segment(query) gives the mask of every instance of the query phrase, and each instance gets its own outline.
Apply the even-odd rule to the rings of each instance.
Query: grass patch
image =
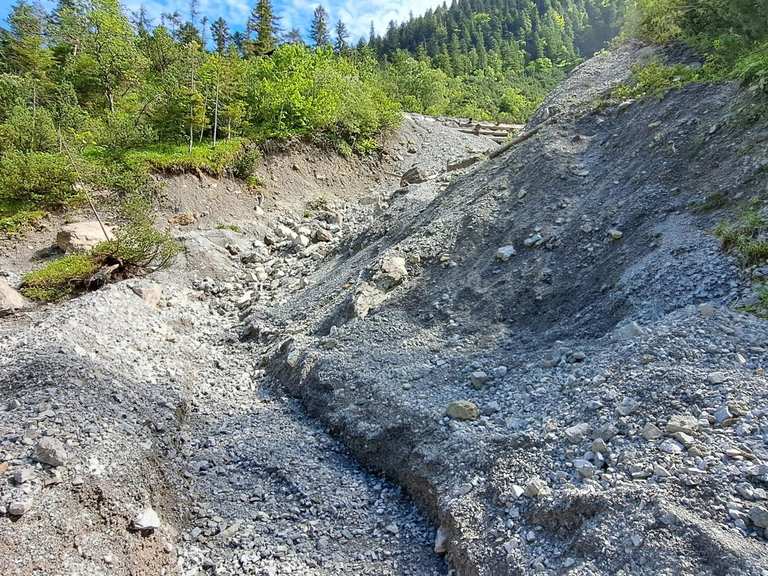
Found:
[[[681,88],[691,83],[711,80],[711,75],[702,68],[695,69],[688,66],[680,65],[669,66],[657,61],[643,66],[633,68],[633,75],[630,81],[617,87],[611,94],[611,100],[623,101],[634,99],[656,98],[661,99],[670,91]]]
[[[48,264],[41,269],[27,274],[23,277],[21,291],[23,295],[33,300],[45,302],[59,302],[83,291],[89,280],[98,270],[100,265],[97,259],[89,254],[77,254],[65,256]]]
[[[104,165],[119,160],[129,171],[173,173],[201,172],[216,177],[221,177],[229,170],[235,169],[242,156],[246,139],[234,138],[218,143],[215,148],[209,143],[193,145],[191,152],[187,144],[175,144],[165,143],[153,144],[138,148],[113,152],[103,147],[92,147],[85,151],[87,157]]]
[[[0,236],[14,237],[19,235],[45,217],[46,212],[30,204],[16,201],[0,201]]]
[[[729,202],[728,197],[724,194],[720,192],[716,192],[707,196],[703,202],[693,207],[696,212],[704,213],[709,212],[723,208],[727,206]]]
[[[215,227],[220,230],[226,230],[241,234],[243,233],[242,229],[238,226],[234,224],[220,224]]]
[[[737,223],[721,223],[715,230],[715,234],[721,241],[723,250],[737,254],[745,267],[760,265],[768,262],[768,223],[762,215],[755,209],[746,211]]]

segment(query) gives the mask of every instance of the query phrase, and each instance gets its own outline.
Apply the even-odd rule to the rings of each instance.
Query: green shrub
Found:
[[[723,250],[736,253],[744,266],[760,265],[768,262],[768,241],[766,237],[768,233],[768,223],[762,215],[756,210],[748,210],[743,215],[740,220],[735,223],[722,223],[715,229],[715,234],[721,241]]]
[[[48,264],[41,269],[27,274],[23,277],[21,292],[27,297],[34,300],[46,302],[58,302],[83,291],[86,287],[89,280],[99,270],[99,261],[89,254],[77,254],[65,256]]]
[[[254,127],[256,139],[281,138],[322,134],[339,136],[350,141],[358,137],[369,137],[397,122],[399,118],[399,106],[387,96],[377,77],[374,67],[355,63],[349,58],[335,56],[330,49],[312,50],[296,43],[279,47],[271,58],[257,58],[250,67],[247,100],[250,124]]]
[[[116,261],[125,273],[140,274],[150,270],[156,270],[169,266],[180,250],[178,243],[166,232],[158,230],[154,225],[154,216],[151,203],[140,195],[133,195],[123,203],[121,210],[125,223],[120,227],[112,240],[102,243],[94,249],[93,255],[104,261]]]
[[[15,200],[30,204],[45,205],[60,205],[65,203],[75,195],[74,185],[79,179],[68,158],[61,154],[46,152],[25,152],[13,151],[0,156],[0,201],[8,201]]]
[[[241,147],[240,152],[235,159],[232,166],[232,172],[236,177],[246,181],[250,178],[253,177],[261,157],[261,153],[257,147],[250,144],[248,144]]]
[[[33,109],[25,105],[16,105],[10,111],[6,120],[0,126],[0,151],[43,152],[59,151],[59,138],[51,114],[44,108]]]
[[[612,98],[618,100],[638,99],[649,97],[662,97],[671,90],[680,88],[692,82],[700,81],[703,77],[700,71],[683,65],[668,66],[660,62],[656,61],[647,65],[634,67],[632,78],[629,82],[618,87],[612,92]]]
[[[0,211],[0,236],[12,237],[16,236],[45,217],[46,213],[41,210],[28,210],[20,209],[7,216],[3,216],[2,211]]]

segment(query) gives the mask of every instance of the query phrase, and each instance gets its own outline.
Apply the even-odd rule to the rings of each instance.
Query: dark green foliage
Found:
[[[483,0],[456,0],[448,7],[442,6],[399,26],[392,23],[382,38],[373,37],[369,44],[381,61],[391,65],[388,70],[393,92],[407,110],[519,122],[525,122],[544,96],[572,66],[601,48],[619,31],[623,20],[625,0]]]
[[[321,48],[327,46],[331,43],[329,28],[328,15],[325,9],[322,5],[318,5],[315,9],[310,30],[310,37],[312,40],[315,47]]]
[[[681,40],[700,50],[707,58],[706,72],[712,78],[719,79],[731,77],[737,77],[760,91],[768,92],[768,2],[764,0],[635,0],[632,15],[629,21],[629,31],[651,41],[664,43],[674,40]]]

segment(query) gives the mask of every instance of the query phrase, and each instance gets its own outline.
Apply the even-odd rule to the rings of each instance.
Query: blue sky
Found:
[[[441,4],[443,0],[417,0],[409,2],[401,0],[376,0],[365,2],[353,0],[327,0],[323,3],[329,12],[333,22],[340,18],[346,22],[355,40],[361,36],[366,37],[372,20],[378,33],[383,33],[389,20],[401,21],[406,20],[411,11],[417,16],[430,8]],[[211,20],[223,16],[233,29],[242,29],[252,6],[257,0],[200,0],[200,12]],[[275,0],[274,4],[276,13],[282,17],[282,25],[286,30],[296,26],[304,32],[307,28],[313,11],[318,2],[314,0]],[[188,0],[122,0],[123,6],[129,10],[136,10],[142,3],[156,20],[162,12],[178,11],[187,18],[189,10]],[[0,0],[0,18],[5,18],[13,2],[12,0]],[[45,6],[51,4],[50,0],[42,2]]]

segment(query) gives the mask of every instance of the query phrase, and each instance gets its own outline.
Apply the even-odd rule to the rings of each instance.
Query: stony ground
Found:
[[[360,195],[311,194],[303,200],[311,207],[293,212],[265,202],[267,213],[245,203],[230,212],[213,213],[204,199],[207,190],[218,198],[227,191],[204,181],[191,197],[194,205],[177,207],[178,213],[196,212],[193,225],[176,230],[187,248],[174,269],[145,280],[128,281],[64,304],[0,319],[0,573],[9,575],[44,574],[157,574],[444,575],[449,569],[434,549],[435,529],[398,487],[363,470],[344,447],[283,394],[260,365],[265,346],[249,329],[242,311],[255,298],[271,306],[290,299],[320,262],[385,208],[365,196],[397,190],[400,180],[393,176],[410,168],[417,153],[426,160],[421,167],[432,175],[445,168],[445,159],[465,157],[493,147],[493,143],[438,127],[427,119],[413,118],[394,136],[382,167],[393,175],[373,180]],[[20,260],[16,251],[4,262],[11,284],[32,264]],[[215,227],[224,217],[243,225],[243,233]],[[173,179],[171,197],[190,182]],[[29,242],[44,242],[42,231]]]
[[[522,574],[768,575],[768,323],[737,310],[755,299],[753,279],[766,271],[744,269],[723,251],[711,230],[766,194],[768,125],[750,115],[750,100],[737,85],[691,86],[658,100],[595,105],[654,51],[633,44],[599,57],[581,67],[535,116],[538,134],[494,159],[450,168],[492,146],[425,118],[411,117],[387,150],[378,177],[350,181],[356,193],[333,193],[331,170],[282,158],[273,163],[272,183],[285,173],[295,179],[286,205],[266,196],[264,207],[206,216],[177,231],[187,249],[173,271],[117,285],[53,309],[37,310],[0,322],[0,389],[9,402],[0,422],[0,573],[121,574],[446,574],[452,569],[463,576]],[[210,228],[219,218],[242,216],[245,233]],[[192,209],[213,205],[198,191]],[[313,190],[297,211],[302,186]],[[409,186],[399,177],[416,163]]]

